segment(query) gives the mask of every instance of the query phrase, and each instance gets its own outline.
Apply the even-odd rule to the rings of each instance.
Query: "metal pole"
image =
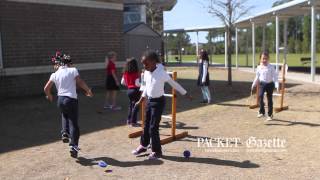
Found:
[[[227,68],[227,55],[228,51],[227,42],[227,31],[225,31],[225,39],[224,37],[225,43],[225,68]]]
[[[311,79],[314,83],[315,80],[316,66],[315,67],[316,57],[316,12],[314,4],[312,4],[311,9]]]
[[[235,56],[236,62],[236,68],[238,68],[238,28],[235,28],[235,46],[236,58]]]
[[[196,38],[197,36],[196,41],[196,55],[197,57],[196,58],[198,64],[199,50],[199,40],[198,31],[196,31]]]
[[[279,59],[279,18],[277,14],[276,17],[276,73],[280,72],[279,71],[279,65],[278,67]]]
[[[255,70],[255,24],[256,23],[252,22],[252,66],[254,72]]]
[[[284,24],[283,36],[284,42],[284,61],[283,63],[287,64],[287,50],[288,52],[287,47],[287,36],[288,32],[287,34],[288,21],[286,20],[285,19]]]

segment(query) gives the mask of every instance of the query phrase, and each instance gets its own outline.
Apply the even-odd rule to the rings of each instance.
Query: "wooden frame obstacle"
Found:
[[[171,127],[171,135],[168,137],[160,140],[162,145],[165,144],[172,142],[178,139],[184,138],[184,137],[188,136],[188,132],[186,131],[176,134],[176,105],[177,101],[176,96],[176,90],[172,88],[172,94],[164,94],[165,97],[171,97],[172,101],[171,106],[171,116],[168,116],[162,115],[162,118],[167,118],[172,120]],[[138,137],[142,135],[145,121],[145,105],[143,102],[141,105],[141,126],[142,130],[139,130],[129,134],[128,137],[130,138],[134,138]],[[172,79],[175,81],[177,78],[177,72],[173,71],[175,72],[167,72],[172,75]]]
[[[281,71],[280,69],[281,76],[278,77],[279,85],[280,90],[278,90],[278,93],[273,93],[273,96],[277,96],[280,97],[279,107],[275,107],[274,110],[276,113],[280,112],[284,110],[288,110],[289,108],[288,106],[284,106],[285,87],[286,78],[285,77],[287,73],[288,69],[288,67],[286,63],[282,63],[284,64],[277,64],[281,67]],[[259,82],[256,87],[256,100],[255,104],[249,106],[250,109],[254,109],[258,107],[259,107],[259,91],[260,87],[259,86]]]

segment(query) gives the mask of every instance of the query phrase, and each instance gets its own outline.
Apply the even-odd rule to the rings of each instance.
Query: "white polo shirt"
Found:
[[[273,82],[277,84],[278,82],[278,74],[277,74],[274,66],[270,64],[266,65],[268,66],[260,65],[258,66],[256,72],[256,76],[252,85],[252,87],[256,85],[257,81],[258,82],[270,83]]]
[[[144,77],[145,87],[142,94],[142,97],[146,97],[146,96],[150,98],[158,98],[164,95],[164,86],[165,82],[167,82],[182,95],[185,95],[187,92],[183,87],[173,80],[172,79],[163,68],[159,67],[158,67],[152,72],[148,71],[144,71]]]
[[[79,76],[78,70],[75,68],[74,67],[60,66],[58,70],[54,73],[52,73],[49,80],[53,82],[54,82],[55,85],[57,89],[57,95],[60,96],[66,96],[72,98],[77,99],[76,84],[76,77]]]

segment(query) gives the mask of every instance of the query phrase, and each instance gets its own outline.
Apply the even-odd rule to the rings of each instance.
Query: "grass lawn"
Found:
[[[301,63],[300,60],[301,57],[310,57],[310,54],[288,54],[287,57],[287,61],[289,66],[294,66],[298,67],[303,66],[310,66],[310,63],[304,64]],[[239,65],[242,66],[252,66],[252,56],[250,53],[248,56],[248,62],[246,62],[246,55],[244,54],[239,54],[238,59],[239,57]],[[224,64],[224,54],[219,54],[221,55],[212,55],[213,61],[215,63],[220,63]],[[196,55],[183,55],[182,58],[182,62],[186,62],[195,61],[196,59]],[[175,62],[175,61],[174,57],[178,56],[179,58],[179,55],[172,55],[168,56],[169,60],[169,62]],[[276,56],[275,54],[270,54],[270,56],[271,62],[275,62]],[[235,55],[232,55],[232,64],[235,65]],[[259,61],[259,54],[256,54],[256,65]],[[280,62],[282,62],[283,56],[284,55],[280,54]],[[320,67],[320,64],[318,60],[317,65],[317,67]],[[320,54],[317,54],[317,56],[318,58]]]

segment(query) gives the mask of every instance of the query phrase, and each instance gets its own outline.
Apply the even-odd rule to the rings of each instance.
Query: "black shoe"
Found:
[[[63,143],[69,143],[69,135],[67,133],[63,133],[62,135],[62,139],[61,137]]]
[[[69,149],[70,155],[72,158],[77,158],[78,157],[78,153],[79,149],[77,146],[70,146],[70,151]]]
[[[204,100],[199,102],[202,104],[207,104],[209,102],[206,100]]]

